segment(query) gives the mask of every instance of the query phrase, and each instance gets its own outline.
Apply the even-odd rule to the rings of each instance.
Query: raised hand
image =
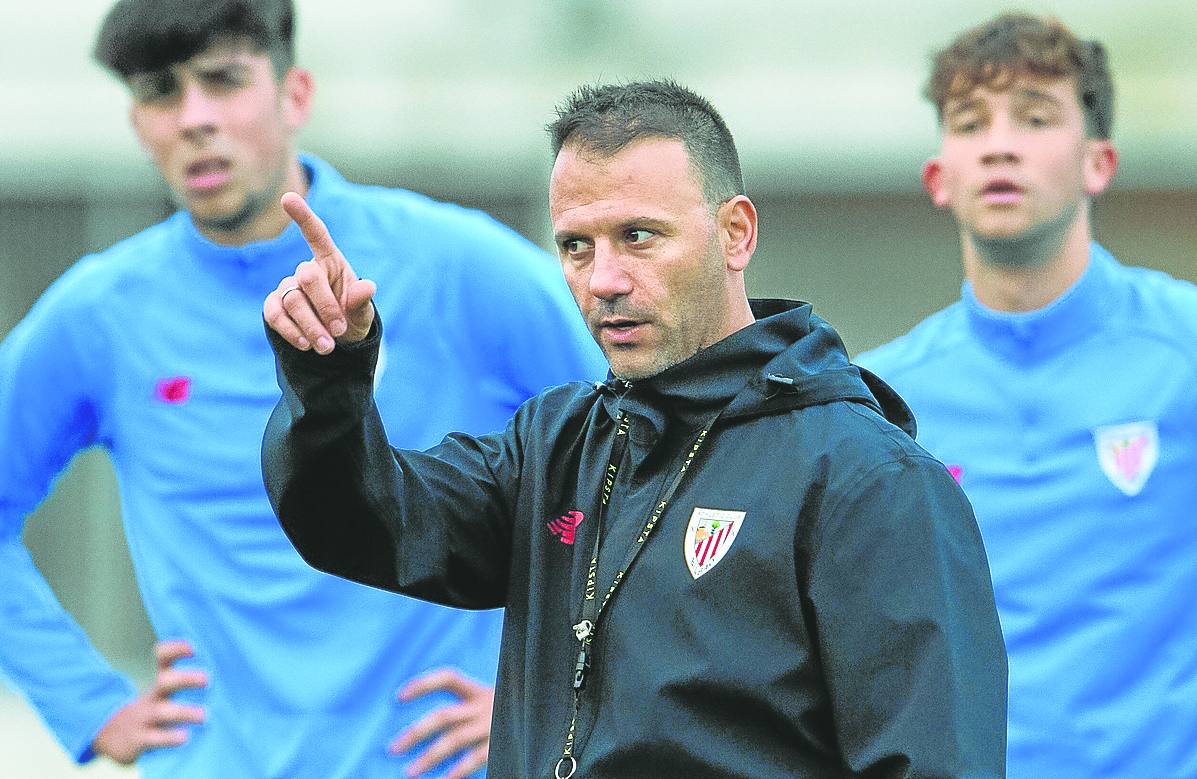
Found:
[[[294,347],[305,351],[314,348],[319,354],[329,354],[337,344],[359,341],[367,335],[374,320],[373,296],[376,288],[372,281],[359,279],[334,242],[325,224],[298,194],[289,191],[281,199],[282,206],[299,227],[312,252],[312,258],[298,265],[293,275],[286,277],[265,300],[263,314],[267,324]]]
[[[193,655],[193,649],[187,641],[166,641],[155,644],[157,671],[153,684],[138,697],[117,711],[99,732],[93,742],[93,749],[118,763],[131,764],[144,752],[150,749],[179,746],[187,741],[187,729],[178,726],[184,724],[201,724],[204,720],[204,711],[201,707],[176,703],[169,696],[183,689],[203,688],[207,683],[207,676],[202,670],[180,670],[173,667],[177,661]]]
[[[463,779],[484,766],[488,760],[490,732],[494,700],[494,688],[470,679],[454,669],[439,669],[417,678],[405,686],[398,694],[399,699],[406,701],[437,691],[447,691],[457,696],[461,702],[431,711],[395,739],[389,747],[393,754],[405,752],[421,741],[437,735],[437,739],[408,766],[408,777],[419,777],[459,752],[465,752],[446,775],[446,779]]]

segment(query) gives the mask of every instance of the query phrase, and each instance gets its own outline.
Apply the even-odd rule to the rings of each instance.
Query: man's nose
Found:
[[[591,294],[597,299],[610,300],[629,294],[632,290],[632,279],[626,264],[627,260],[608,241],[599,241],[595,246],[589,285]]]
[[[984,135],[982,150],[982,162],[988,164],[1017,161],[1020,156],[1019,151],[1019,134],[1011,121],[1004,117],[999,117],[991,123]]]
[[[181,89],[178,118],[180,131],[187,135],[204,135],[213,132],[217,126],[218,108],[218,101],[198,84],[183,84]]]

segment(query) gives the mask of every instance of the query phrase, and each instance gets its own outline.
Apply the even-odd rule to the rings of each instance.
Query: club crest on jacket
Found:
[[[723,559],[733,544],[743,522],[746,512],[696,507],[692,513],[686,532],[684,542],[684,558],[692,576],[695,580],[712,569]]]

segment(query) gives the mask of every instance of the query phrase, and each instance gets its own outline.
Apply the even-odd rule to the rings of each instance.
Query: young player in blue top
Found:
[[[1008,775],[1015,779],[1051,777],[1197,777],[1197,609],[1193,605],[1197,575],[1197,288],[1161,273],[1124,266],[1093,240],[1090,201],[1107,188],[1118,160],[1110,138],[1112,87],[1102,46],[1077,39],[1057,21],[1007,14],[964,34],[937,56],[928,91],[940,114],[943,147],[924,169],[924,183],[936,206],[952,209],[960,229],[965,280],[962,300],[924,321],[903,337],[857,359],[894,386],[916,413],[920,442],[952,470],[972,502],[986,543],[1009,659]]]
[[[559,269],[549,256],[487,216],[407,192],[349,184],[326,162],[296,154],[294,136],[308,117],[313,77],[292,64],[292,13],[289,2],[124,2],[115,5],[100,33],[96,56],[129,84],[133,127],[182,208],[173,217],[76,265],[54,284],[0,345],[0,668],[22,690],[70,754],[82,763],[101,753],[122,763],[137,760],[142,777],[364,777],[472,774],[486,761],[501,613],[449,610],[320,574],[304,563],[284,536],[265,497],[259,462],[260,437],[279,394],[261,316],[261,300],[310,250],[278,203],[284,190],[303,190],[383,292],[376,301],[391,325],[376,383],[389,435],[411,447],[429,447],[451,430],[485,433],[502,426],[521,402],[547,385],[604,375],[606,363],[580,321]],[[21,527],[76,451],[103,446],[115,466],[132,558],[149,617],[159,638],[157,678],[140,694],[100,656],[60,606],[21,543]]]

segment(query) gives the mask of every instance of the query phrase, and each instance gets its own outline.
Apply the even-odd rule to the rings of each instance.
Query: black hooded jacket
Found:
[[[264,468],[268,491],[285,530],[303,557],[316,568],[366,584],[461,608],[507,607],[488,771],[491,778],[552,777],[575,707],[576,636],[618,416],[627,414],[628,442],[617,468],[604,521],[596,582],[600,601],[704,426],[719,416],[596,624],[575,729],[576,777],[818,777],[999,777],[1004,772],[1006,663],[984,550],[969,504],[946,470],[915,443],[913,419],[903,401],[879,380],[849,363],[837,334],[804,304],[754,300],[755,323],[646,381],[556,386],[523,404],[505,431],[477,438],[455,434],[427,453],[391,450],[370,394],[378,334],[324,357],[294,350],[273,335],[284,393],[265,435]],[[722,526],[732,539],[704,556],[695,549]],[[724,517],[722,525],[696,530],[704,516]]]

